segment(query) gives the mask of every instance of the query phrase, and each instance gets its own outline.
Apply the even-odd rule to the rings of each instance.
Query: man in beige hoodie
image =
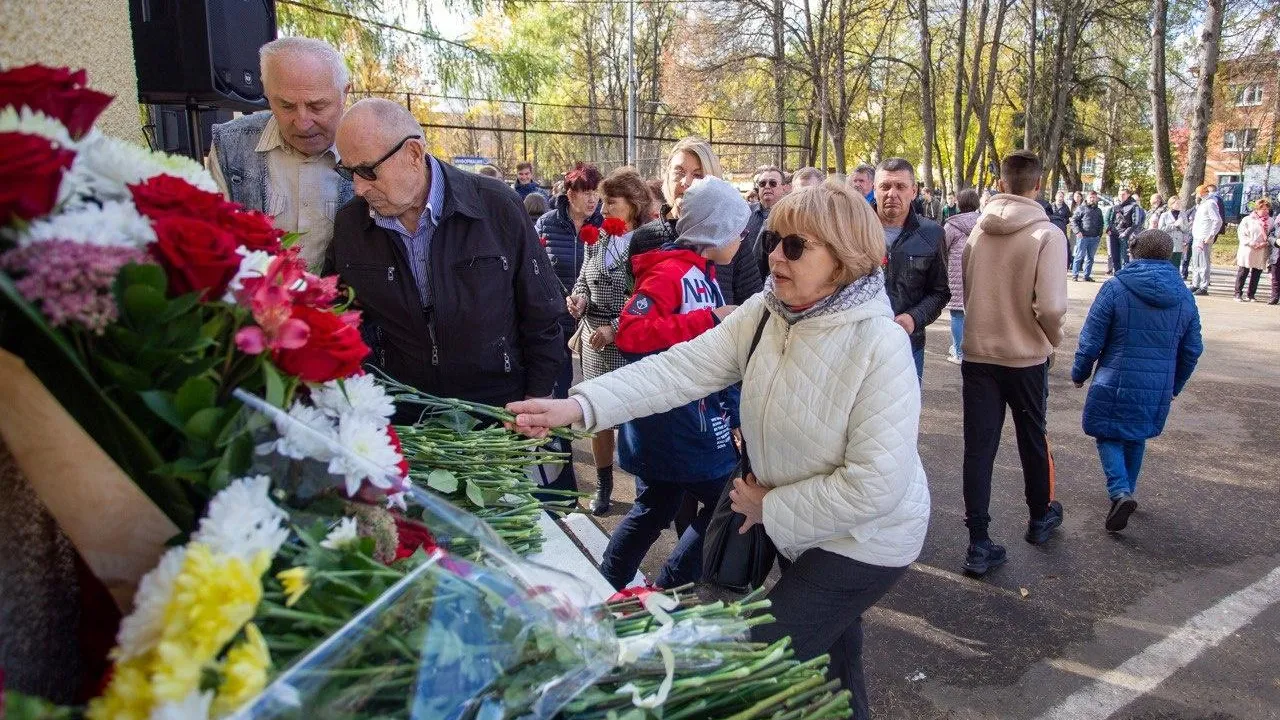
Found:
[[[965,452],[963,466],[963,485],[970,542],[964,569],[979,576],[1006,560],[1005,548],[993,542],[988,534],[992,471],[1008,406],[1013,412],[1030,516],[1025,540],[1034,544],[1045,543],[1062,521],[1062,506],[1054,498],[1054,467],[1047,436],[1048,359],[1062,340],[1062,323],[1067,307],[1066,270],[1062,260],[1066,252],[1066,236],[1050,220],[1037,200],[1043,164],[1034,153],[1019,151],[1006,156],[1001,164],[1000,193],[991,199],[968,240],[963,255],[965,319],[962,368]]]

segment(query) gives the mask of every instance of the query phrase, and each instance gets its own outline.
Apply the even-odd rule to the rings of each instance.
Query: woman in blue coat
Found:
[[[1071,377],[1078,388],[1093,374],[1083,414],[1083,432],[1095,438],[1112,503],[1104,527],[1113,532],[1124,529],[1137,504],[1134,495],[1147,439],[1157,436],[1163,431],[1173,397],[1178,395],[1191,375],[1203,350],[1197,305],[1171,260],[1173,239],[1162,230],[1147,230],[1137,235],[1129,245],[1132,260],[1101,287],[1080,335]]]

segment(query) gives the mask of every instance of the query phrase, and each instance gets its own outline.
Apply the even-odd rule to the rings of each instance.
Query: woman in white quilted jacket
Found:
[[[881,271],[885,250],[884,232],[867,202],[844,184],[829,182],[783,198],[771,211],[763,238],[772,271],[763,293],[754,296],[713,329],[688,342],[577,386],[569,400],[533,400],[509,404],[520,432],[541,437],[549,428],[572,424],[592,430],[665,411],[742,381],[741,425],[754,476],[735,480],[734,509],[747,517],[746,526],[761,522],[780,552],[782,577],[768,593],[777,622],[753,628],[753,639],[767,642],[789,634],[801,659],[831,653],[830,675],[852,691],[855,718],[869,717],[862,667],[862,614],[897,581],[922,550],[931,507],[925,474],[917,452],[920,394],[908,336],[894,322]],[[760,341],[752,354],[751,341],[762,326]]]

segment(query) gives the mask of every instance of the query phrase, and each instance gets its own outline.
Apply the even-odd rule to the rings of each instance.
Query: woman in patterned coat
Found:
[[[629,248],[634,230],[648,219],[651,202],[650,191],[643,179],[631,168],[619,168],[600,184],[605,219],[600,239],[586,246],[584,263],[567,301],[570,314],[580,321],[581,354],[584,379],[591,379],[621,367],[625,362],[615,343],[621,310],[631,294],[633,284]],[[615,448],[615,431],[611,428],[596,433],[591,443],[597,474],[597,491],[591,505],[592,513],[600,517],[610,510],[613,479],[613,459]]]

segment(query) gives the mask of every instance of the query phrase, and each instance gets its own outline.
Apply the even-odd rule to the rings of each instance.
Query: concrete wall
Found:
[[[0,0],[0,64],[6,67],[36,63],[87,69],[90,87],[117,96],[100,118],[98,125],[107,134],[144,144],[137,98],[136,74],[127,0]]]

